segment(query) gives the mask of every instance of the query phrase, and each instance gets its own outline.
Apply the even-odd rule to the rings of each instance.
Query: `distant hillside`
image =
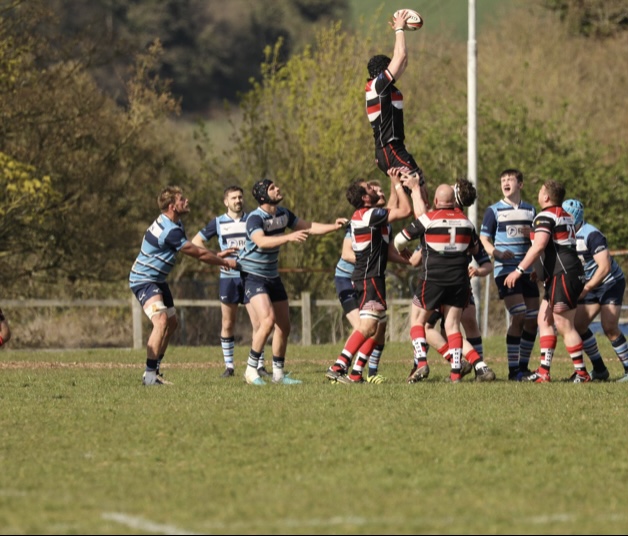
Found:
[[[366,20],[383,4],[382,17],[383,21],[391,16],[397,9],[407,8],[416,9],[425,19],[425,26],[419,31],[429,33],[443,31],[451,32],[455,37],[466,40],[468,33],[468,0],[351,0],[350,0],[353,22],[357,23],[363,15]],[[520,0],[476,0],[476,17],[477,31],[481,30],[482,25],[490,22],[492,18],[498,16],[505,10],[516,4]]]

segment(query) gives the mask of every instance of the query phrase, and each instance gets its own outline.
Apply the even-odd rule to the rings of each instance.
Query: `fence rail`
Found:
[[[143,332],[144,314],[138,301],[133,296],[130,300],[120,299],[114,299],[60,300],[32,299],[18,300],[4,300],[1,305],[7,309],[44,308],[90,308],[101,307],[122,308],[127,307],[131,308],[132,324],[132,348],[141,349],[144,345]],[[337,299],[312,299],[310,292],[302,292],[300,299],[290,300],[290,308],[301,308],[301,345],[308,346],[312,345],[312,311],[314,307],[326,307],[341,308]],[[393,299],[388,301],[389,309],[388,313],[389,331],[393,337],[396,332],[394,328],[401,307],[409,307],[413,301],[409,299]],[[204,308],[221,306],[220,300],[208,300],[176,299],[176,308],[200,307]]]

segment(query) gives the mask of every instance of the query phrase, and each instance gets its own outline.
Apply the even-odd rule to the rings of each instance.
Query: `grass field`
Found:
[[[506,361],[486,358],[499,377],[492,385],[466,380],[456,386],[442,382],[448,371],[431,351],[432,378],[417,386],[403,383],[411,362],[409,344],[387,344],[381,370],[391,381],[381,385],[348,386],[327,384],[322,375],[340,348],[336,346],[289,347],[288,366],[304,385],[252,387],[241,382],[246,348],[237,348],[238,376],[228,380],[219,379],[222,359],[219,348],[171,348],[163,369],[175,386],[147,388],[140,385],[144,357],[141,351],[109,350],[42,352],[4,351],[0,353],[0,463],[0,533],[5,534],[388,534],[433,533],[456,534],[627,534],[628,524],[625,495],[628,472],[627,441],[628,385],[613,383],[576,385],[557,382],[535,386],[506,382]],[[571,373],[569,360],[559,352],[552,371],[555,380]],[[486,355],[501,355],[501,338],[486,340]],[[617,358],[606,358],[614,379],[622,373]],[[600,348],[611,357],[604,340]]]

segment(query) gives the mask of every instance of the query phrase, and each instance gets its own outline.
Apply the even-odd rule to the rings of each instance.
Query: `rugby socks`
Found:
[[[449,347],[448,343],[445,343],[441,348],[437,349],[437,351],[446,361],[451,362],[451,356],[449,352]]]
[[[220,338],[223,355],[225,366],[230,369],[234,369],[234,356],[235,340],[235,336],[225,338],[223,337]]]
[[[358,331],[354,331],[347,341],[341,353],[332,367],[334,371],[339,372],[348,371],[354,356],[359,350],[366,340],[366,339],[362,333]]]
[[[452,382],[460,381],[461,377],[461,365],[462,353],[463,339],[461,333],[455,333],[448,336],[449,351],[451,356],[451,365],[450,378]]]
[[[512,335],[507,335],[506,339],[507,353],[507,357],[509,373],[516,373],[519,369],[519,357],[520,349],[521,337]]]
[[[575,369],[578,374],[587,374],[586,367],[584,363],[583,350],[583,346],[582,342],[574,346],[566,347],[567,352],[569,353],[573,363]]]
[[[279,356],[273,356],[272,360],[273,376],[273,381],[277,382],[281,382],[284,377],[284,373],[285,357]]]
[[[161,363],[165,356],[165,354],[160,354],[162,355],[159,355],[157,360],[156,371],[159,376],[160,371],[160,367]]]
[[[256,352],[251,347],[249,354],[247,362],[247,368],[245,372],[245,376],[250,379],[253,380],[259,377],[258,368],[261,352]]]
[[[148,372],[157,372],[158,366],[158,359],[147,359],[146,362],[146,367],[145,371]]]
[[[628,373],[628,344],[624,335],[620,334],[618,338],[610,342],[615,352],[622,363],[623,366],[626,373]]]
[[[536,337],[536,333],[531,333],[523,329],[520,341],[519,350],[519,359],[518,357],[519,369],[521,371],[525,371],[529,370],[529,364],[531,356],[535,343]]]
[[[541,336],[540,341],[541,361],[540,366],[538,372],[542,374],[549,375],[551,364],[556,347],[557,343],[557,336]]]
[[[353,380],[358,381],[362,378],[362,373],[376,344],[376,341],[372,338],[367,338],[361,346],[358,352],[356,361],[349,377]]]
[[[418,368],[427,365],[427,344],[424,327],[420,325],[416,325],[411,327],[410,333],[413,347],[414,349],[414,363]]]
[[[483,357],[483,341],[481,336],[477,337],[467,338],[468,342],[470,343],[482,359]]]
[[[582,337],[583,350],[591,361],[593,368],[596,372],[603,372],[607,368],[599,351],[599,348],[595,336],[589,328],[587,331],[579,335]]]
[[[385,346],[384,344],[376,344],[369,358],[368,376],[376,376],[378,373],[378,369],[381,356]]]
[[[260,355],[260,358],[258,362],[258,370],[264,368],[265,364],[264,350],[263,349]]]
[[[484,367],[487,367],[486,363],[483,360],[482,356],[474,349],[471,349],[465,357],[474,368],[476,370],[480,370]]]

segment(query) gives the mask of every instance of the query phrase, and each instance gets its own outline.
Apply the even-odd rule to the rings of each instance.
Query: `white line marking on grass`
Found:
[[[0,496],[3,497],[23,497],[27,496],[27,493],[23,491],[6,489],[0,489]]]
[[[149,521],[143,518],[119,513],[103,513],[101,517],[106,520],[113,521],[134,529],[144,532],[148,532],[160,534],[172,535],[197,536],[199,533],[190,532],[173,526],[155,523]]]
[[[552,515],[536,516],[530,518],[530,522],[536,524],[544,524],[560,522],[570,522],[575,520],[576,516],[572,514],[550,514]]]
[[[247,531],[270,527],[281,529],[293,528],[316,527],[329,527],[341,525],[346,525],[361,526],[374,523],[381,524],[399,523],[397,519],[388,521],[383,519],[371,520],[359,517],[346,517],[336,516],[325,519],[316,518],[310,519],[279,519],[266,521],[236,522],[232,523],[214,522],[208,522],[203,524],[213,530]]]

